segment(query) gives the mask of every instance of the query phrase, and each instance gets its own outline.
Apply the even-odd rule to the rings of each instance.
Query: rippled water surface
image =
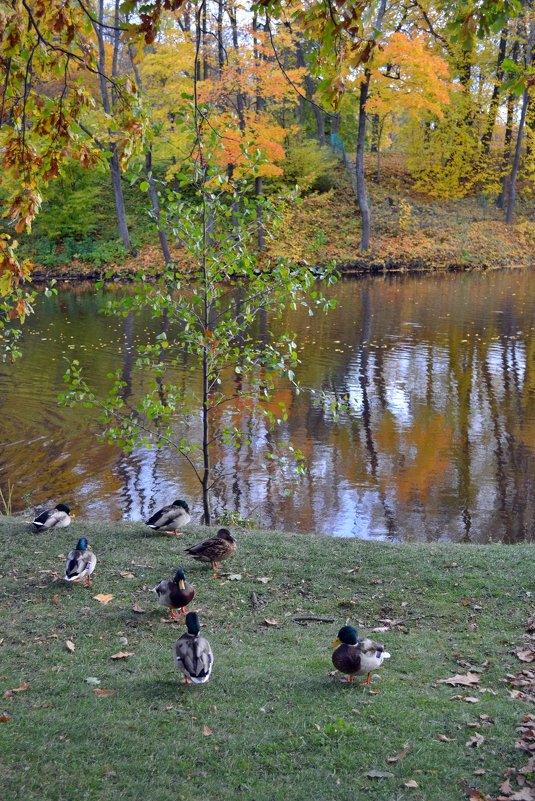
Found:
[[[273,402],[273,412],[284,402],[290,415],[276,437],[291,440],[307,457],[307,476],[297,482],[290,464],[281,474],[266,457],[274,439],[246,406],[232,420],[252,436],[240,450],[225,447],[214,455],[222,476],[215,497],[214,508],[254,519],[264,526],[340,536],[428,541],[446,539],[471,542],[535,540],[535,271],[506,270],[487,274],[449,274],[345,280],[330,290],[339,306],[326,316],[309,317],[304,309],[289,313],[284,320],[263,323],[296,331],[301,361],[297,377],[306,389],[298,395],[282,383]],[[119,369],[133,399],[142,392],[145,376],[135,365],[136,347],[158,331],[159,322],[146,317],[117,319],[98,315],[107,294],[84,286],[60,291],[57,297],[40,299],[24,330],[23,357],[14,365],[0,365],[1,445],[0,488],[5,490],[9,480],[15,484],[14,510],[22,510],[29,504],[69,501],[79,516],[140,519],[162,504],[183,496],[200,516],[200,488],[184,464],[170,451],[141,448],[129,455],[96,440],[98,429],[93,410],[60,408],[56,402],[67,358],[78,358],[97,394],[109,385],[108,373]],[[348,396],[348,409],[336,420],[320,397],[322,389],[328,398]],[[187,361],[175,377],[182,384],[199,380]],[[188,435],[195,436],[198,423],[193,419]]]

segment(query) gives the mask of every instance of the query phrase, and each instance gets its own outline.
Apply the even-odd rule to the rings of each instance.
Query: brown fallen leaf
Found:
[[[454,738],[451,738],[443,734],[439,733],[435,735],[436,739],[442,742],[454,742]]]
[[[535,661],[535,651],[530,648],[526,649],[521,649],[516,651],[516,655],[519,660],[528,663]]]
[[[31,685],[27,682],[23,682],[19,687],[6,690],[3,695],[4,698],[9,698],[13,696],[13,694],[23,692],[27,690]]]
[[[479,674],[469,672],[466,674],[457,674],[451,678],[437,680],[435,684],[448,684],[454,686],[473,686],[479,684],[481,678]]]
[[[120,574],[120,576],[126,579],[134,579],[136,575],[129,571],[121,571]]]
[[[136,604],[132,607],[132,610],[134,613],[141,614],[145,613],[146,610],[143,608]]]
[[[469,789],[469,801],[489,801],[489,800],[486,795],[481,792],[481,791],[474,789]]]
[[[125,659],[135,654],[131,652],[120,651],[110,657],[110,658],[114,660]]]
[[[420,787],[419,786],[419,784],[414,780],[408,780],[408,781],[404,783],[404,786],[411,789]]]
[[[465,746],[468,747],[479,748],[485,741],[485,737],[478,733],[476,733],[466,742]]]
[[[0,712],[0,722],[9,722],[11,719],[10,713],[2,711],[4,712]]]
[[[401,751],[394,755],[387,758],[387,762],[391,763],[395,763],[403,758],[412,750],[412,746],[406,745]]]
[[[499,787],[500,792],[505,795],[511,795],[514,791],[514,789],[510,782],[509,778],[507,778]]]
[[[270,577],[257,577],[257,581],[262,584],[266,584],[273,579]]]
[[[66,640],[66,642],[65,643],[68,651],[73,652],[75,651],[75,647],[74,643],[70,640]]]
[[[206,725],[204,725],[203,728],[203,735],[205,736],[209,736],[213,735],[213,730],[209,727]]]
[[[55,594],[52,600],[55,605],[57,605],[59,602],[59,595],[57,594]]]
[[[94,596],[93,597],[93,598],[103,605],[107,605],[113,598],[114,596],[111,594],[98,594]]]
[[[274,619],[264,619],[264,624],[268,626],[275,626],[273,627],[280,626],[280,625],[279,621]]]
[[[510,796],[508,797],[508,801],[533,801],[534,797],[533,790],[529,786],[515,792]]]
[[[113,689],[103,688],[94,688],[93,691],[94,695],[98,697],[108,697],[113,696],[116,692],[117,691]]]

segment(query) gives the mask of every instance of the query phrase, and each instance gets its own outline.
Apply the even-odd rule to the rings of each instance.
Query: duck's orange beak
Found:
[[[338,647],[338,646],[342,644],[342,641],[337,637],[331,644],[331,646],[333,649]]]

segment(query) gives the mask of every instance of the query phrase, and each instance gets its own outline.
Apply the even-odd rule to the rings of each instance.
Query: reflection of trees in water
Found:
[[[304,310],[289,311],[282,320],[258,319],[258,335],[268,341],[270,327],[296,331],[301,348],[298,376],[303,385],[325,391],[330,398],[349,397],[348,408],[336,422],[329,408],[306,393],[293,397],[285,384],[278,391],[289,407],[290,418],[271,436],[251,405],[243,404],[231,419],[245,435],[242,448],[222,447],[217,456],[223,475],[217,489],[216,508],[259,517],[266,525],[390,536],[432,540],[444,537],[477,542],[493,538],[509,542],[535,537],[535,338],[533,328],[534,274],[498,273],[486,276],[434,276],[343,282],[332,291],[339,297],[339,307],[327,317],[309,318]],[[54,398],[62,387],[62,350],[73,342],[73,354],[89,372],[97,388],[106,386],[108,373],[120,369],[125,395],[135,402],[145,378],[135,363],[136,339],[144,340],[144,330],[165,331],[166,320],[129,317],[120,322],[95,313],[103,298],[77,290],[42,303],[32,327],[41,313],[41,330],[25,332],[28,350],[13,372],[4,366],[0,378],[0,401],[7,441],[17,441],[17,447],[6,447],[2,476],[16,477],[19,494],[33,488],[36,500],[78,495],[81,515],[109,504],[112,514],[138,515],[175,488],[186,498],[197,498],[197,486],[171,450],[138,449],[134,454],[118,456],[117,450],[96,443],[80,426],[79,413],[58,409]],[[303,451],[308,460],[307,474],[296,489],[290,468],[281,476],[265,456],[276,440],[288,439]],[[172,378],[184,392],[195,378],[185,353]],[[177,421],[176,436],[196,436],[197,419],[191,419],[187,428]],[[242,377],[233,373],[226,376],[240,393]],[[40,445],[24,448],[20,431]],[[160,384],[160,399],[165,400],[165,386]]]

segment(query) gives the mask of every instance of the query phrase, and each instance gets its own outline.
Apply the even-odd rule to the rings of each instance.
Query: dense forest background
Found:
[[[6,230],[18,222],[19,253],[47,271],[72,263],[82,272],[110,264],[150,265],[183,259],[176,221],[176,192],[187,197],[195,147],[194,105],[201,114],[203,134],[210,143],[210,167],[225,177],[229,190],[238,185],[253,197],[267,196],[276,200],[283,220],[272,242],[259,221],[256,247],[300,260],[347,263],[364,259],[369,263],[482,266],[529,263],[535,242],[533,191],[535,187],[534,14],[532,2],[499,4],[477,23],[470,8],[436,0],[368,3],[357,13],[351,4],[335,3],[331,28],[326,28],[327,7],[320,3],[249,4],[225,0],[157,4],[158,20],[137,3],[102,1],[76,4],[80,18],[47,17],[42,7],[35,3],[35,48],[43,48],[45,23],[52,29],[49,70],[37,70],[37,51],[21,52],[22,112],[8,91],[14,60],[6,50],[2,137],[5,173],[1,185]],[[47,164],[42,143],[69,113],[75,120],[62,149]],[[28,179],[13,153],[13,140],[24,132],[23,153],[43,162]],[[33,196],[31,213],[12,200],[22,179]],[[74,42],[82,53],[85,42],[94,52],[94,69],[78,58]],[[58,44],[70,24],[74,27],[68,57]],[[5,46],[14,22],[3,12]],[[21,13],[27,16],[32,5],[22,2]],[[28,223],[39,208],[30,233]]]

